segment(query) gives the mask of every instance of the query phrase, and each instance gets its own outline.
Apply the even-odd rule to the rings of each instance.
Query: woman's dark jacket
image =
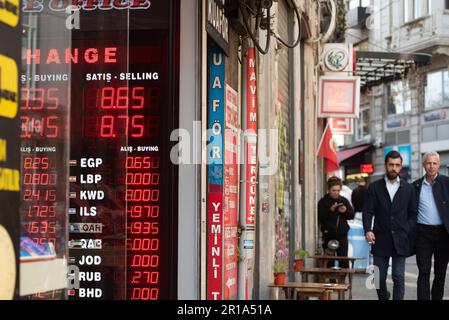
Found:
[[[346,220],[350,220],[354,219],[354,210],[349,202],[345,197],[341,196],[337,199],[332,199],[328,193],[318,202],[318,220],[323,237],[327,240],[337,239],[336,240],[346,237],[349,229],[349,226]],[[330,209],[335,202],[339,203],[343,203],[347,210],[345,213],[340,213],[337,207],[333,213]],[[336,225],[338,220],[338,226]]]

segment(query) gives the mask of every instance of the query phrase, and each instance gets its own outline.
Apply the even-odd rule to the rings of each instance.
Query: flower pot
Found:
[[[277,285],[285,285],[286,281],[286,273],[274,273],[274,284]]]
[[[295,259],[294,262],[294,270],[297,271],[302,270],[303,266],[303,259]]]

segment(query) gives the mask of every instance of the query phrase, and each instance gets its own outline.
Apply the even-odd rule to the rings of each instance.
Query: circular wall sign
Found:
[[[331,71],[337,72],[342,71],[346,68],[349,62],[349,56],[347,50],[346,50],[342,48],[331,48],[326,52],[324,61],[327,68]]]
[[[6,229],[0,224],[0,300],[9,300],[13,299],[15,286],[16,274],[16,261],[13,243]]]

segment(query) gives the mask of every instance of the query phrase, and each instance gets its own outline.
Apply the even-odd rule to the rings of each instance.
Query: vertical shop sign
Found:
[[[247,92],[247,99],[246,103],[247,109],[246,113],[247,117],[246,122],[246,133],[248,138],[246,148],[246,205],[246,225],[255,225],[256,207],[256,192],[257,170],[257,92],[256,71],[255,48],[249,48],[246,60]]]
[[[213,40],[224,52],[227,56],[229,53],[229,23],[227,18],[225,14],[225,0],[207,0],[206,5],[206,30],[208,34]]]
[[[256,97],[257,93],[256,80],[256,61],[254,48],[248,48],[245,64],[245,82],[246,86],[245,115],[245,139],[244,144],[245,164],[242,168],[243,181],[242,190],[242,202],[241,224],[243,229],[240,238],[240,247],[242,258],[239,264],[239,282],[238,287],[239,295],[239,299],[246,300],[252,300],[252,295],[254,262],[255,250],[255,220],[256,216],[257,164],[257,101]]]
[[[18,112],[20,99],[19,94],[19,80],[21,39],[20,16],[20,0],[9,0],[4,3],[0,0],[0,58],[0,201],[1,205],[0,210],[0,300],[10,299],[14,298],[18,281],[19,222],[19,202],[20,180],[19,165],[20,161],[19,154],[19,123]]]
[[[209,50],[209,82],[208,127],[209,131],[208,160],[208,225],[207,232],[208,236],[207,253],[207,298],[211,300],[223,300],[223,294],[223,202],[223,158],[224,154],[223,145],[224,130],[225,70],[225,55],[218,47],[214,46]]]
[[[224,244],[225,248],[224,257],[224,300],[237,299],[237,262],[238,264],[237,251],[238,243],[237,232],[239,203],[239,182],[238,159],[238,138],[237,129],[239,126],[239,110],[238,93],[228,85],[226,85],[226,104],[225,117],[226,121],[225,130],[225,142],[224,187]]]

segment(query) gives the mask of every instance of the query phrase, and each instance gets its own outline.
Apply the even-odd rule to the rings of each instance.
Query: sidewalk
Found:
[[[417,284],[418,270],[416,264],[416,257],[412,256],[406,260],[405,281],[405,300],[417,300]],[[367,279],[369,275],[357,274],[353,278],[353,300],[377,300],[377,295],[375,290],[367,289],[366,285]],[[444,300],[449,300],[449,272],[446,272],[446,278]],[[388,289],[392,295],[392,284],[391,275],[388,275],[387,279],[387,283]],[[433,281],[433,268],[432,270],[431,281]]]

